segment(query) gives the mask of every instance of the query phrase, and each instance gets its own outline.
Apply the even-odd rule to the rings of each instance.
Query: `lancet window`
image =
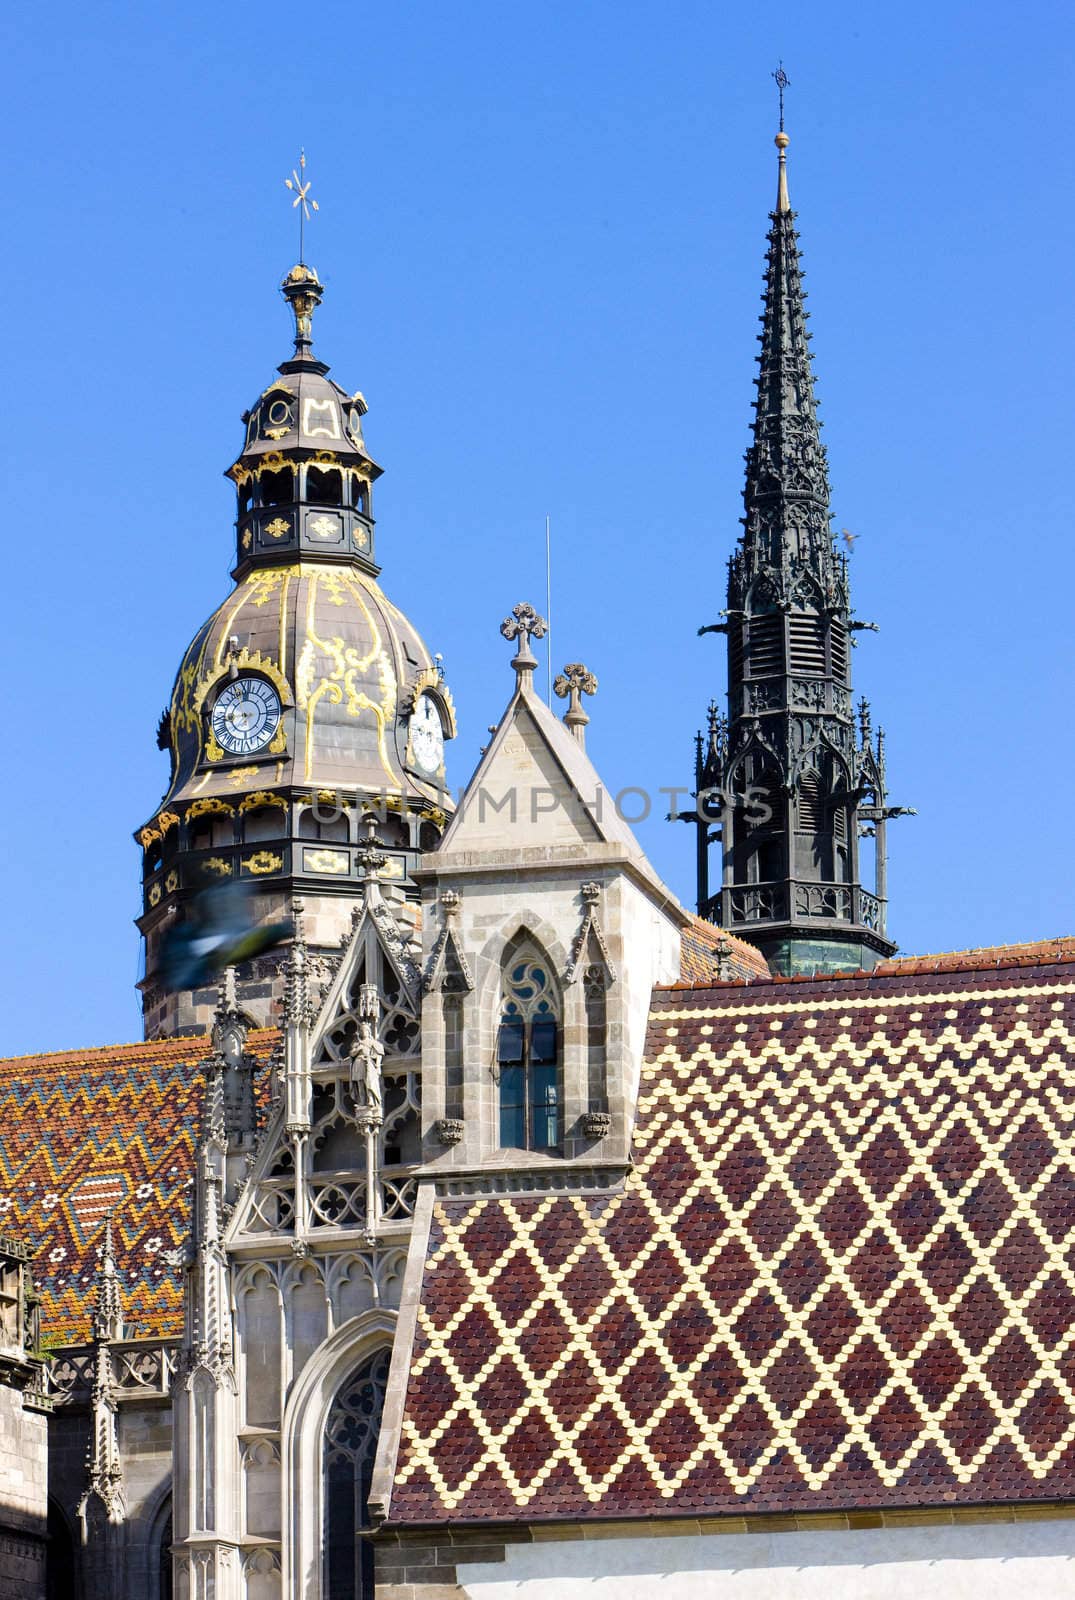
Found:
[[[361,1531],[369,1527],[368,1500],[375,1452],[389,1368],[390,1352],[383,1349],[359,1367],[342,1387],[332,1405],[326,1424],[323,1453],[325,1523],[323,1544],[325,1600],[370,1600],[374,1593],[373,1551],[369,1541],[361,1537]]]
[[[500,1109],[500,1146],[551,1152],[559,1146],[561,1138],[561,1032],[557,994],[548,962],[534,946],[526,944],[512,951],[502,973],[501,1014],[497,1043]]]

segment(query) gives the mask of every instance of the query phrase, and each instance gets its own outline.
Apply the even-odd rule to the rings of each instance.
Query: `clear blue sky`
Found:
[[[857,531],[852,587],[858,615],[882,625],[855,653],[855,679],[888,730],[892,799],[921,813],[892,827],[891,928],[905,950],[936,950],[1072,931],[1071,556],[1071,7],[1033,3],[754,6],[621,1],[433,4],[62,4],[10,10],[4,53],[7,341],[5,715],[5,1054],[135,1038],[139,856],[130,834],[154,808],[167,774],[154,734],[185,642],[228,590],[234,498],[221,473],[239,450],[240,416],[290,349],[277,284],[297,253],[283,180],[304,142],[321,209],[307,251],[327,285],[317,347],[343,385],[366,392],[369,447],[386,468],[376,508],[384,587],[443,655],[462,721],[449,775],[462,784],[512,685],[498,623],[517,599],[543,600],[543,518],[553,516],[555,663],[582,658],[600,678],[589,748],[608,786],[673,784],[689,776],[692,734],[724,682],[722,641],[695,635],[722,605],[725,562],[738,531],[765,228],[774,191],[775,63],[789,70],[790,185],[802,236],[837,527]],[[660,873],[687,900],[693,892],[690,832],[653,821],[638,830]]]

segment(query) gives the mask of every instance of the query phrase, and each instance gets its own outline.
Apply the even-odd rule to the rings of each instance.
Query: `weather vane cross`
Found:
[[[310,196],[311,180],[305,178],[306,159],[304,149],[301,149],[297,170],[293,169],[291,177],[284,180],[286,187],[293,192],[295,197],[292,201],[292,208],[298,211],[300,245],[299,256],[300,264],[304,263],[304,229],[305,221],[310,220],[312,213],[319,210],[318,202]]]
[[[778,87],[779,99],[779,131],[784,133],[784,97],[785,89],[790,85],[790,79],[783,68],[782,59],[778,64],[778,69],[771,74]]]

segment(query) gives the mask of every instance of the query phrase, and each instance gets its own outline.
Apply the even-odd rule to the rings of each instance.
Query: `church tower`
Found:
[[[165,797],[136,836],[143,852],[144,1024],[147,1038],[207,1029],[217,1000],[214,989],[168,993],[161,981],[161,943],[169,927],[198,917],[197,896],[214,883],[250,884],[252,913],[260,925],[287,921],[294,894],[302,895],[311,961],[329,967],[361,896],[357,854],[366,838],[363,815],[373,809],[385,850],[384,893],[405,909],[418,903],[412,877],[422,852],[437,844],[452,808],[445,785],[444,742],[456,732],[451,695],[419,634],[378,585],[372,493],[381,472],[363,441],[364,397],[338,386],[312,351],[312,317],[324,294],[316,271],[300,261],[281,284],[295,321],[295,349],[245,417],[242,453],[228,472],[237,493],[234,587],[187,648],[158,731],[158,745],[170,755],[171,775]],[[278,948],[240,966],[237,999],[244,1016],[257,1025],[270,1024],[283,989],[286,951]]]
[[[854,632],[870,625],[852,619],[846,554],[833,541],[826,459],[817,420],[799,251],[786,178],[787,134],[778,132],[778,195],[769,233],[753,438],[747,454],[742,537],[729,563],[727,608],[721,622],[699,631],[724,633],[728,644],[728,716],[711,706],[707,735],[696,740],[698,912],[760,948],[775,973],[869,969],[895,949],[886,932],[885,825],[900,809],[886,806],[884,732],[874,735],[867,702],[853,708],[850,660]],[[872,889],[863,884],[862,838],[872,838],[876,866]],[[720,844],[720,882],[709,881],[712,845]]]

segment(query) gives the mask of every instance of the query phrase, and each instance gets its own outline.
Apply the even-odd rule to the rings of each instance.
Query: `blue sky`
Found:
[[[136,1038],[138,855],[130,834],[153,810],[167,776],[154,731],[186,641],[229,588],[233,494],[221,474],[240,447],[240,416],[290,349],[278,283],[297,253],[284,181],[303,142],[321,207],[306,251],[327,283],[316,346],[343,385],[366,392],[368,444],[385,467],[377,504],[382,583],[443,656],[462,722],[449,776],[462,784],[512,685],[498,622],[518,599],[543,600],[545,513],[554,527],[554,664],[582,658],[600,679],[588,746],[610,789],[681,782],[708,699],[725,688],[721,641],[695,633],[722,606],[725,561],[738,531],[767,212],[774,199],[775,61],[789,70],[790,181],[804,252],[837,527],[856,531],[852,585],[858,615],[882,626],[855,651],[855,679],[888,731],[892,799],[921,813],[892,827],[891,930],[908,951],[1013,941],[1071,931],[1071,509],[1072,231],[1068,146],[1073,24],[1069,7],[935,4],[732,7],[702,3],[388,4],[133,5],[23,7],[4,40],[8,352],[5,681],[6,1053]],[[691,835],[654,818],[637,830],[658,869],[685,900],[693,894]]]

